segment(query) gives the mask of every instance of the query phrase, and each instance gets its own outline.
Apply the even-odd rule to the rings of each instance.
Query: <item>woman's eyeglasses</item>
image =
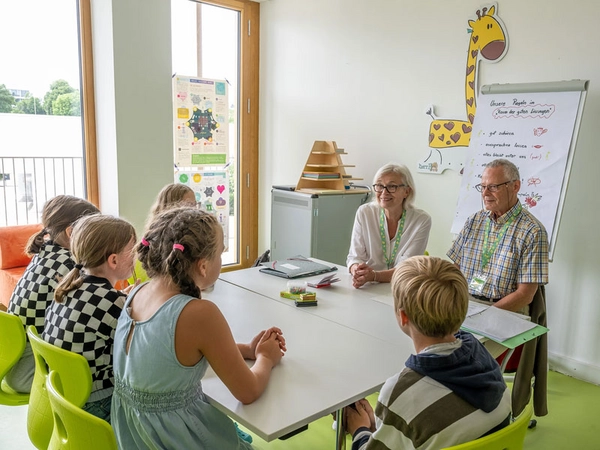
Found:
[[[376,191],[374,192],[380,193],[386,190],[390,193],[394,193],[398,190],[397,189],[402,187],[406,187],[406,185],[405,184],[397,185],[393,185],[395,184],[390,185],[374,184],[372,188]]]

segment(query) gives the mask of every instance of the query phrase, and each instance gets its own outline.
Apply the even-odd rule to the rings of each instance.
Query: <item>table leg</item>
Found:
[[[343,408],[339,408],[336,414],[337,425],[336,430],[336,450],[346,450],[346,436],[345,427],[343,421]]]

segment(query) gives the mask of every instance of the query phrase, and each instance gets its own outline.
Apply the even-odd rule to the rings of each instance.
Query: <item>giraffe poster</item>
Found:
[[[227,81],[215,80],[176,75],[173,77],[174,139],[174,159],[176,166],[186,168],[204,166],[224,166],[228,159],[228,125],[229,115]]]
[[[229,184],[227,171],[207,171],[197,170],[195,171],[179,171],[175,172],[175,183],[179,183],[187,185],[194,191],[197,203],[200,208],[215,215],[219,223],[223,227],[225,250],[228,251],[229,219]]]
[[[428,156],[418,163],[417,171],[423,173],[440,174],[447,169],[461,171],[465,161],[466,151],[470,141],[477,107],[479,61],[498,62],[503,58],[508,49],[508,37],[505,26],[497,14],[498,9],[496,4],[476,11],[477,18],[473,20],[468,20],[468,27],[469,38],[465,76],[465,90],[466,120],[458,119],[441,119],[436,116],[433,105],[429,107],[427,113],[432,119],[428,135],[429,149]]]

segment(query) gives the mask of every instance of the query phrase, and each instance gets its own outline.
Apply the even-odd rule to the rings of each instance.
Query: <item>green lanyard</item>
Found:
[[[380,217],[379,224],[381,241],[382,243],[383,253],[388,269],[392,268],[394,265],[405,222],[406,210],[404,210],[400,220],[397,232],[395,238],[395,243],[390,258],[388,258],[387,253],[387,239],[385,227],[385,214],[382,208],[380,212]]]
[[[484,239],[481,262],[482,262],[482,266],[481,270],[484,271],[488,264],[491,258],[498,246],[500,241],[502,240],[507,230],[510,225],[515,219],[517,215],[521,212],[522,208],[520,203],[512,215],[506,221],[499,232],[493,243],[490,245],[489,241],[489,237],[491,230],[491,223],[492,219],[489,217],[485,227]]]

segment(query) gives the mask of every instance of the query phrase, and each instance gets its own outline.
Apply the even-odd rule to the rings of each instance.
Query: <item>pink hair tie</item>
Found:
[[[181,244],[176,243],[173,245],[173,249],[175,249],[179,250],[183,252],[184,250],[184,246]]]
[[[149,247],[149,242],[144,238],[141,239],[141,244],[146,247]]]

